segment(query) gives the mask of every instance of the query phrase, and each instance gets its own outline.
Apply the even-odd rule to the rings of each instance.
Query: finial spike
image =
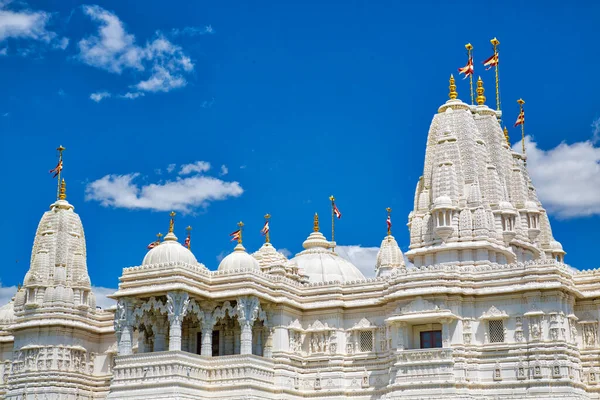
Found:
[[[239,228],[238,244],[242,244],[242,236],[244,223],[241,220],[237,225]]]
[[[319,232],[320,228],[319,227],[319,218],[317,213],[315,213],[313,223],[313,231],[315,232]]]
[[[270,233],[269,220],[271,217],[272,216],[268,213],[264,216],[265,220],[265,223],[263,227],[263,233],[265,236],[265,243],[270,243]]]
[[[477,86],[476,93],[477,91],[477,96],[476,100],[478,105],[484,105],[486,100],[486,98],[484,95],[485,89],[484,91],[483,82],[480,76],[477,81]]]
[[[387,233],[389,237],[391,234],[391,225],[392,227],[391,220],[391,215],[392,209],[389,207],[386,208],[387,214]]]
[[[503,132],[507,143],[509,146],[510,148],[510,140],[508,130],[506,126],[504,126]]]
[[[168,231],[169,233],[173,233],[174,229],[174,222],[176,213],[173,211],[168,215],[170,215],[171,219],[170,217],[169,231]]]
[[[66,195],[66,183],[64,179],[64,177],[61,181],[60,185],[59,194],[59,200],[66,200],[67,196]]]
[[[456,91],[456,87],[455,80],[453,76],[453,74],[450,75],[449,84],[449,90],[450,90],[449,94],[449,98],[452,100],[456,99],[458,97],[458,93]]]
[[[157,240],[159,243],[164,235],[163,234],[159,232],[156,236],[157,236]]]

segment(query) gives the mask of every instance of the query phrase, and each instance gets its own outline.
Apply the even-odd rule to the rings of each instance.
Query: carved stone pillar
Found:
[[[138,351],[137,349],[138,354],[140,353],[144,353],[147,351],[146,346],[146,339],[145,330],[139,330],[138,335]]]
[[[117,306],[117,310],[115,314],[114,328],[117,336],[118,346],[118,355],[132,355],[133,327],[133,303],[132,299],[119,299]]]
[[[213,324],[205,321],[202,325],[201,336],[201,355],[203,356],[212,357],[212,344]]]
[[[162,351],[166,351],[166,323],[162,320],[159,319],[153,326],[154,336],[154,345],[153,352]]]
[[[243,318],[238,319],[241,328],[240,343],[240,354],[252,354],[252,333],[253,321]]]
[[[252,354],[252,327],[261,312],[259,300],[255,297],[247,296],[249,297],[241,297],[237,299],[236,313],[238,317],[238,321],[241,328],[240,341],[240,354]],[[266,319],[263,314],[262,321]]]
[[[234,334],[233,338],[234,342],[234,354],[240,354],[241,334],[240,328],[237,325],[233,330]]]
[[[263,355],[266,358],[272,358],[273,346],[273,341],[274,329],[270,327],[265,327],[265,331],[267,335],[267,340],[266,338],[265,345]]]
[[[450,347],[450,336],[449,327],[452,321],[451,319],[441,319],[440,321],[442,324],[442,348],[446,348]]]
[[[407,323],[405,322],[400,322],[397,324],[398,328],[398,338],[397,351],[401,351],[405,349],[407,345],[406,340],[406,329]]]
[[[169,351],[181,351],[182,335],[182,323],[183,319],[187,313],[188,305],[190,300],[188,294],[185,292],[167,292],[167,306],[169,325]]]

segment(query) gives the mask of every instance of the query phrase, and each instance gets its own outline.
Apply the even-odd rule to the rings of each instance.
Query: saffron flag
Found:
[[[55,168],[49,171],[49,173],[54,173],[53,178],[57,177],[59,175],[63,168],[63,162],[61,158]]]
[[[191,241],[190,236],[187,236],[184,242],[184,246],[189,249],[190,249],[190,245]]]
[[[525,120],[524,111],[524,109],[521,109],[521,110],[516,121],[514,125],[514,127],[516,127],[520,125],[524,124]]]
[[[335,204],[334,202],[333,205],[333,211],[336,217],[339,219],[343,216],[342,215],[340,211]]]
[[[231,233],[230,234],[232,243],[234,241],[239,241],[241,236],[241,230],[239,229],[235,231]]]
[[[467,65],[463,67],[458,69],[459,73],[459,74],[463,74],[466,76],[462,79],[468,78],[466,77],[473,75],[474,71],[474,68],[473,61],[472,57],[469,57]]]
[[[486,68],[486,70],[489,70],[494,67],[498,65],[499,61],[498,56],[498,54],[494,54],[483,62],[483,63]]]
[[[269,221],[265,221],[265,223],[262,229],[261,228],[261,233],[263,236],[267,234],[269,231],[270,230],[269,225]]]
[[[392,217],[388,215],[386,223],[387,223],[388,232],[389,230],[390,232],[392,225],[391,218]]]

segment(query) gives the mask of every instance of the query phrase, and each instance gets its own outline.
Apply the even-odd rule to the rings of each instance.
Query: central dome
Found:
[[[348,261],[338,255],[331,250],[333,244],[329,243],[321,232],[313,231],[302,245],[306,249],[295,256],[291,261],[297,264],[299,268],[303,270],[305,275],[307,275],[310,283],[338,281],[343,282],[349,281],[364,280],[365,278],[358,268]]]
[[[142,265],[146,265],[166,263],[174,262],[177,263],[182,263],[194,265],[199,263],[191,251],[179,243],[176,236],[170,231],[165,237],[163,242],[156,246],[147,253],[143,260]]]
[[[225,257],[221,262],[218,267],[218,271],[247,270],[245,269],[261,270],[258,261],[253,257],[247,253],[244,247],[241,243],[238,243],[234,249],[234,251]]]

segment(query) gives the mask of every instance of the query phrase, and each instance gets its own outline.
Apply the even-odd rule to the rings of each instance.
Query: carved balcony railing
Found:
[[[452,349],[440,348],[434,349],[405,350],[398,353],[395,365],[396,373],[395,383],[410,383],[426,381],[451,381],[455,378],[453,372],[454,362],[452,354]]]
[[[169,351],[138,354],[118,357],[114,368],[114,377],[110,388],[135,387],[141,385],[179,384],[207,388],[217,386],[221,387],[229,385],[257,385],[263,387],[269,387],[274,385],[274,366],[272,361],[253,355],[237,355],[214,357],[206,357],[179,351]]]

